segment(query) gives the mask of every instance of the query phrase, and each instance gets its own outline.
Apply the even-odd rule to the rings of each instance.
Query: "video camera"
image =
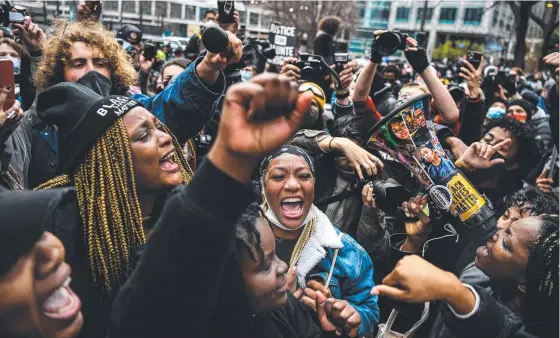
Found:
[[[276,55],[275,49],[270,47],[272,46],[271,45],[269,41],[264,39],[248,38],[248,42],[247,45],[250,45],[255,46],[258,52],[260,58],[267,59],[273,59]]]
[[[509,70],[493,70],[487,73],[482,83],[482,89],[486,91],[491,94],[499,91],[498,85],[501,85],[506,92],[506,96],[510,97],[517,92],[517,85],[515,79],[515,74],[509,74]]]
[[[6,27],[8,27],[12,24],[16,23],[17,24],[22,24],[26,13],[26,8],[21,6],[12,6],[9,1],[6,0],[4,5],[0,5],[0,14],[1,24]]]
[[[408,35],[403,33],[399,30],[394,30],[387,32],[383,33],[376,38],[373,42],[373,49],[382,56],[389,56],[393,54],[398,50],[404,50],[406,47],[406,42]]]
[[[379,208],[387,212],[392,212],[400,206],[411,197],[411,194],[401,185],[391,180],[384,180],[373,177],[368,177],[363,181],[356,175],[355,181],[346,188],[346,190],[339,194],[316,202],[315,204],[317,207],[321,207],[352,197],[362,198],[362,192],[365,185],[369,184],[372,186],[376,201]]]

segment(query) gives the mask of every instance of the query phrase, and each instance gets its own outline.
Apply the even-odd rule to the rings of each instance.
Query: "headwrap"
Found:
[[[312,208],[303,223],[298,227],[294,229],[287,228],[279,221],[270,208],[268,208],[268,202],[266,198],[266,194],[264,192],[264,173],[272,161],[276,158],[286,154],[291,154],[303,158],[308,164],[313,176],[315,176],[313,161],[311,157],[302,149],[296,146],[290,145],[284,145],[274,153],[265,158],[261,164],[260,170],[260,174],[263,202],[264,200],[263,208],[267,219],[280,228],[287,231],[295,231],[302,227],[311,221],[315,216]]]
[[[302,148],[292,145],[285,145],[280,148],[274,153],[265,158],[262,162],[260,168],[260,175],[262,179],[264,173],[272,161],[278,157],[286,154],[290,154],[298,156],[302,158],[306,161],[309,166],[314,177],[315,173],[314,167],[313,160]]]

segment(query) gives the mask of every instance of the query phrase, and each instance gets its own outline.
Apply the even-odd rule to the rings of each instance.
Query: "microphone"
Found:
[[[207,27],[202,35],[202,41],[205,47],[208,51],[216,54],[225,52],[229,49],[231,49],[229,45],[229,40],[228,36],[224,30],[218,27]]]

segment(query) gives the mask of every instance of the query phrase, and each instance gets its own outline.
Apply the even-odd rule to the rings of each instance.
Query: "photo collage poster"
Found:
[[[408,105],[382,126],[369,138],[368,146],[391,155],[413,173],[418,180],[426,187],[436,184],[454,173],[456,169],[452,162],[448,159],[437,138],[432,122],[425,117],[429,115],[429,100],[421,99]]]

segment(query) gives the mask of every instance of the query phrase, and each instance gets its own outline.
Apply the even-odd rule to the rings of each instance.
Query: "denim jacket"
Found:
[[[202,61],[202,57],[190,64],[186,70],[179,74],[176,80],[164,89],[164,91],[153,97],[149,97],[142,94],[136,94],[131,97],[140,102],[153,114],[161,121],[165,123],[182,144],[183,143],[200,131],[206,122],[210,120],[218,108],[219,100],[225,92],[226,85],[224,73],[221,72],[215,84],[211,85],[207,85],[203,83],[196,73],[196,67]]]
[[[303,250],[296,266],[296,272],[298,276],[298,283],[301,287],[301,273],[305,274],[305,282],[314,279],[319,279],[326,283],[334,256],[335,248],[339,249],[329,287],[334,298],[348,301],[360,314],[362,321],[362,325],[359,331],[359,335],[365,335],[372,332],[379,320],[378,297],[369,294],[374,285],[373,275],[374,271],[373,263],[367,253],[351,236],[344,234],[340,241],[338,237],[341,232],[333,226],[325,215],[317,209],[318,219],[315,231]],[[309,265],[313,265],[310,271],[306,271]],[[319,244],[323,248],[318,248]]]

